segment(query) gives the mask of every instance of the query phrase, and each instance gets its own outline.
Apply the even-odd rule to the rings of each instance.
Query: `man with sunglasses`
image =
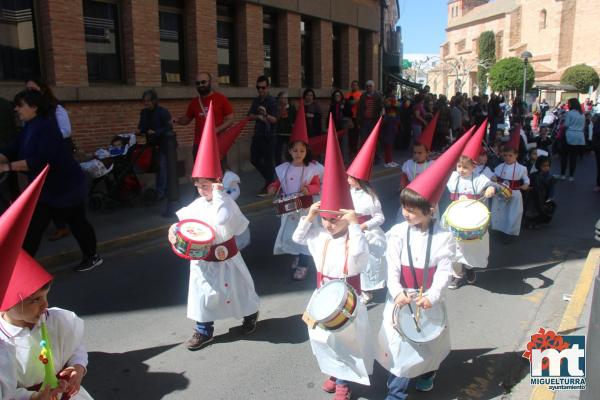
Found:
[[[275,125],[277,121],[276,117],[278,108],[276,99],[269,94],[269,79],[265,76],[261,76],[257,78],[256,87],[258,95],[253,101],[247,115],[255,122],[254,133],[251,144],[251,163],[259,172],[262,176],[265,183],[258,196],[268,196],[267,186],[274,181],[274,173],[275,137],[276,139]]]
[[[206,72],[201,72],[197,75],[196,86],[198,96],[190,101],[185,115],[181,117],[173,119],[173,123],[181,125],[187,125],[193,120],[195,120],[195,128],[193,148],[193,156],[195,161],[209,106],[212,102],[214,116],[217,135],[225,130],[232,125],[234,115],[232,106],[226,96],[212,89],[212,77],[210,73]]]

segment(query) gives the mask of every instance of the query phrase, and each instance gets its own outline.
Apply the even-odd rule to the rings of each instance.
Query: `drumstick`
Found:
[[[415,317],[415,315],[412,307],[410,303],[411,302],[407,303],[407,304],[411,313],[411,315],[415,324],[416,329],[419,334],[421,331],[418,321]],[[406,290],[403,289],[403,292],[406,297],[409,297],[406,291]]]
[[[420,311],[420,306],[417,305],[416,315],[416,319],[417,323],[419,321]],[[418,299],[421,299],[422,297],[423,289],[422,285],[419,290]]]

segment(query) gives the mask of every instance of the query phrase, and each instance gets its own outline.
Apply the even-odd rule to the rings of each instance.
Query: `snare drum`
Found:
[[[190,219],[186,219],[178,223],[175,228],[175,232],[176,240],[175,244],[170,244],[176,255],[189,260],[197,260],[205,258],[208,254],[211,247],[215,239],[215,233],[212,227],[202,221]]]
[[[274,200],[273,205],[278,216],[293,212],[297,212],[303,209],[309,208],[313,203],[313,199],[311,195],[304,195],[301,193],[295,193],[297,194],[287,195],[283,196]]]
[[[449,205],[444,217],[446,224],[454,236],[460,240],[470,240],[481,239],[487,231],[490,221],[490,213],[487,207],[482,203],[476,200],[466,199],[455,201]]]
[[[355,318],[358,297],[354,289],[343,280],[333,280],[326,283],[314,292],[307,306],[307,312],[311,319],[315,321],[321,328],[330,331],[340,330]]]
[[[434,340],[440,336],[446,327],[446,312],[442,303],[436,303],[429,309],[419,308],[419,319],[415,322],[417,306],[413,301],[411,305],[414,314],[411,310],[408,305],[401,306],[395,305],[392,315],[392,323],[394,328],[401,336],[414,343],[425,343]]]

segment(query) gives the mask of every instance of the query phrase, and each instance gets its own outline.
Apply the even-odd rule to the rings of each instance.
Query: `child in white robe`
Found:
[[[253,279],[236,245],[235,236],[243,233],[249,223],[231,197],[225,194],[222,183],[215,183],[216,179],[200,178],[192,178],[200,196],[189,205],[175,212],[180,220],[191,219],[199,220],[211,226],[215,233],[214,243],[205,259],[190,261],[190,275],[187,311],[188,318],[197,322],[194,333],[187,343],[187,348],[193,351],[198,350],[213,341],[214,321],[229,318],[243,319],[241,333],[245,335],[255,332],[258,316],[259,298],[255,291]],[[169,242],[175,243],[175,223],[169,229]]]
[[[527,190],[530,183],[526,167],[517,162],[518,151],[513,146],[504,146],[503,153],[504,162],[495,168],[493,180],[508,187],[512,190],[512,195],[510,199],[497,199],[493,202],[491,216],[491,229],[501,232],[505,235],[504,242],[507,243],[513,238],[519,236],[521,227],[521,222],[523,211],[523,198],[520,190]]]
[[[276,167],[277,180],[268,187],[269,194],[276,194],[280,197],[299,194],[303,195],[318,196],[320,189],[320,174],[323,167],[317,162],[312,160],[311,152],[307,144],[302,140],[290,141],[288,148],[288,161]],[[304,280],[312,263],[309,250],[305,245],[298,244],[291,239],[301,217],[307,214],[307,209],[303,209],[298,212],[287,213],[280,216],[280,227],[274,244],[273,255],[290,254],[294,256],[292,263],[293,280]]]
[[[463,284],[463,278],[466,278],[466,282],[471,284],[475,282],[476,278],[476,269],[486,268],[488,263],[489,249],[489,235],[487,230],[482,238],[468,241],[457,239],[456,247],[455,262],[453,262],[453,278],[447,287],[450,289],[456,289]],[[456,166],[456,171],[452,172],[446,186],[450,194],[450,200],[455,201],[461,199],[470,199],[477,200],[481,198],[489,199],[495,195],[495,189],[490,186],[491,182],[485,175],[481,175],[474,172],[475,165],[469,157],[463,155],[459,159]],[[446,223],[447,214],[441,218],[442,224]]]
[[[369,254],[367,241],[360,227],[355,213],[351,210],[339,210],[344,214],[340,217],[321,216],[321,224],[315,221],[319,212],[320,202],[316,202],[310,207],[308,215],[301,218],[293,237],[294,241],[308,246],[317,266],[317,289],[330,280],[345,279],[360,295],[360,275],[368,261]],[[329,393],[336,393],[336,399],[350,399],[349,381],[368,385],[373,363],[373,353],[369,322],[366,307],[359,301],[356,306],[355,319],[340,330],[334,331],[324,329],[317,325],[314,329],[309,329],[309,336],[312,349],[322,372],[331,376],[323,383],[323,390]]]

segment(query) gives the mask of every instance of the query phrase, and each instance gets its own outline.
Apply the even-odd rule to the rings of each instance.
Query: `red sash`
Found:
[[[423,282],[424,269],[415,268],[415,273],[417,280],[416,284],[415,284],[412,272],[410,266],[402,265],[401,268],[402,268],[401,273],[400,282],[403,287],[409,289],[418,289],[422,286]],[[428,281],[426,287],[423,289],[426,290],[430,288],[433,280],[433,277],[436,271],[437,266],[429,266]]]
[[[453,201],[459,200],[459,197],[464,196],[465,196],[469,199],[473,199],[474,200],[478,198],[479,197],[473,194],[461,193],[451,193],[450,195],[450,199]]]
[[[238,252],[237,243],[236,245],[235,237],[233,237],[228,240],[224,242],[211,246],[208,255],[202,260],[212,262],[221,262],[231,258],[235,256]]]

